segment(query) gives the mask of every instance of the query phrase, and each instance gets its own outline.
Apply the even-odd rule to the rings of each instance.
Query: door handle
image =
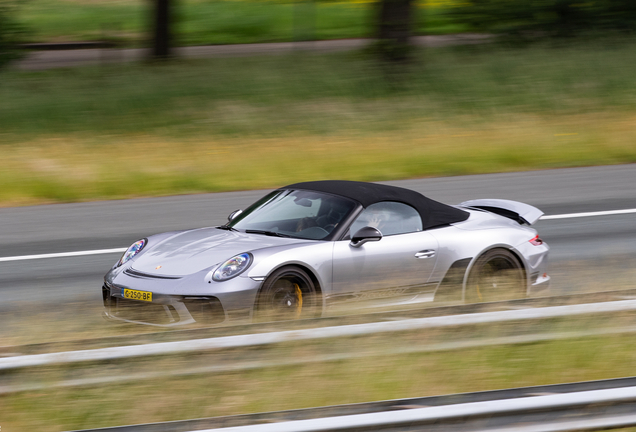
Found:
[[[431,258],[432,257],[435,255],[435,251],[433,250],[422,250],[424,251],[420,251],[415,254],[415,257],[419,259]]]

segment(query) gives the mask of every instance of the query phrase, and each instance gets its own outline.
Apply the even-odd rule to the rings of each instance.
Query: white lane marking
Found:
[[[612,215],[627,214],[636,213],[636,209],[625,209],[621,210],[614,210],[608,211],[590,212],[576,213],[556,215],[545,215],[540,218],[542,220],[551,220],[560,219],[577,218],[586,217],[603,216]]]
[[[107,249],[58,253],[35,255],[31,255],[7,257],[0,257],[0,262],[16,261],[51,258],[70,257],[93,255],[115,253],[122,253],[128,249],[126,248],[116,248],[112,249]],[[550,220],[574,218],[627,214],[636,213],[636,209],[624,209],[622,210],[617,210],[593,212],[576,213],[556,215],[545,215],[540,218],[542,220]]]
[[[56,253],[35,255],[16,256],[8,257],[0,257],[0,262],[16,261],[29,260],[51,258],[71,257],[93,255],[115,253],[122,253],[128,249],[126,248],[115,248],[111,249],[105,249],[97,250],[81,251],[60,253]]]

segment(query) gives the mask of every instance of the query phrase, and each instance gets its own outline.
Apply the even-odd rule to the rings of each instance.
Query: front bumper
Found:
[[[104,315],[107,319],[167,327],[197,323],[211,325],[223,323],[226,319],[226,314],[218,298],[212,296],[198,297],[176,296],[160,296],[154,293],[152,302],[139,301],[123,298],[122,289],[105,283],[102,287],[102,294],[104,305]]]
[[[119,270],[110,272],[106,275],[102,290],[104,309],[104,317],[111,320],[164,327],[170,327],[196,324],[209,326],[221,324],[231,321],[251,321],[256,296],[261,283],[246,277],[240,277],[220,283],[207,283],[202,275],[197,274],[175,280],[139,276],[139,274],[132,275]],[[124,288],[152,293],[152,301],[131,300],[123,296]]]

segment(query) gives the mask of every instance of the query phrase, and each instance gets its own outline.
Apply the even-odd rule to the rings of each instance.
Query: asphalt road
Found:
[[[301,51],[308,52],[332,52],[362,49],[371,43],[373,39],[340,39],[300,42],[264,43],[176,47],[173,51],[173,55],[182,58],[210,58],[264,55],[283,55]],[[32,51],[24,58],[15,62],[12,67],[22,70],[38,70],[119,63],[136,62],[149,58],[151,50],[139,48],[122,49],[104,48],[90,49],[55,50]],[[492,36],[480,34],[456,34],[454,35],[432,35],[412,37],[412,43],[417,46],[436,47],[459,45],[479,44],[489,40]]]
[[[245,207],[268,191],[239,192],[72,204],[64,204],[0,209],[0,257],[126,247],[138,238],[159,232],[222,224],[231,211]],[[499,198],[517,200],[539,207],[548,215],[636,208],[636,164],[616,166],[563,169],[529,172],[396,181],[387,183],[417,190],[434,199],[450,204],[477,198]],[[536,227],[544,240],[550,244],[554,293],[560,294],[582,290],[581,286],[609,289],[608,281],[618,278],[631,281],[636,261],[636,214],[539,221]],[[119,257],[118,253],[100,255],[5,262],[0,262],[0,310],[15,309],[26,305],[64,303],[70,300],[100,301],[101,277]]]

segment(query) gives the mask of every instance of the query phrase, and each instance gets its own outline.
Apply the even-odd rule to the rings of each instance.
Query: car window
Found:
[[[236,229],[251,230],[266,230],[292,237],[319,240],[326,237],[352,212],[356,205],[353,201],[343,198],[318,192],[299,190],[280,190],[272,193],[251,206],[227,225]]]
[[[307,217],[316,217],[322,201],[322,197],[316,196],[305,196],[287,192],[289,193],[279,196],[276,200],[271,201],[269,205],[262,207],[258,215],[259,222],[280,221],[292,219],[297,219]]]
[[[349,238],[362,227],[369,226],[376,228],[385,236],[421,231],[423,226],[421,218],[418,212],[412,206],[397,202],[380,202],[368,206],[358,217],[352,225],[349,231]]]

